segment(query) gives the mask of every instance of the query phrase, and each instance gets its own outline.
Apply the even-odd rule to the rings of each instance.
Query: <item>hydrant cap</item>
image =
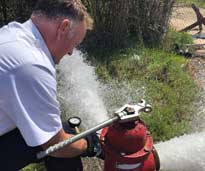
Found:
[[[108,128],[106,137],[110,145],[118,151],[124,153],[133,153],[140,150],[144,147],[146,141],[147,135],[147,130],[145,125],[141,122],[136,122],[133,124],[135,125],[128,128],[126,127],[128,126],[123,126],[119,124],[116,124]],[[132,124],[134,123],[129,123]]]

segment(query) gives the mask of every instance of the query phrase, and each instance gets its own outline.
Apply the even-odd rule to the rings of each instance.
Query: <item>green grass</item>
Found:
[[[43,163],[39,164],[31,164],[24,168],[19,171],[46,171],[45,167],[44,167]]]
[[[196,91],[195,85],[192,78],[189,75],[186,70],[186,66],[187,60],[183,57],[168,53],[158,49],[145,49],[129,49],[123,52],[122,51],[112,55],[108,62],[104,62],[104,64],[99,65],[97,69],[98,74],[101,79],[105,82],[109,84],[110,81],[115,80],[119,82],[126,81],[135,89],[139,88],[139,81],[142,87],[145,87],[146,92],[145,93],[146,100],[147,100],[152,104],[153,108],[153,117],[144,117],[147,124],[154,137],[155,141],[166,140],[178,135],[185,133],[188,129],[188,125],[189,117],[193,109],[191,104],[192,104],[197,94]],[[139,97],[134,97],[134,99],[139,99]]]
[[[177,46],[179,49],[184,49],[186,44],[191,44],[193,43],[193,39],[192,35],[188,34],[190,33],[184,32],[178,32],[171,28],[170,29],[169,27],[168,32],[164,41],[163,45],[165,50],[169,52],[176,52],[177,48],[176,50]]]

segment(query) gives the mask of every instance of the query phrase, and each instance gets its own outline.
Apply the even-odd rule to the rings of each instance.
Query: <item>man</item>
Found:
[[[16,22],[12,22],[0,29],[0,121],[0,154],[1,170],[8,171],[14,171],[19,170],[28,164],[36,161],[36,154],[41,150],[45,150],[50,146],[67,139],[72,136],[63,129],[60,116],[59,105],[56,95],[56,75],[55,64],[59,63],[63,56],[67,54],[71,55],[74,49],[84,38],[87,30],[92,28],[92,20],[79,0],[39,0],[29,20],[22,24]],[[92,151],[91,144],[86,139],[82,139],[51,154],[51,157],[46,159],[48,168],[55,161],[70,163],[67,167],[67,170],[82,170],[81,162],[78,156],[86,153],[88,149]]]

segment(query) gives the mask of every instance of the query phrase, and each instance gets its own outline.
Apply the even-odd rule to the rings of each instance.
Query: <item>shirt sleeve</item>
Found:
[[[37,146],[45,143],[55,135],[57,134],[62,127],[59,108],[59,104],[57,100],[56,93],[56,81],[55,76],[46,67],[39,65],[35,65],[27,64],[17,69],[10,74],[10,86],[9,101],[5,107],[6,112],[16,125],[19,129],[26,142],[30,146]]]

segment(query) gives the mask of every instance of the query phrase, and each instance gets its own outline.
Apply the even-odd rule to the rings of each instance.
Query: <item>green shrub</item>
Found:
[[[178,52],[179,49],[184,49],[187,44],[191,44],[193,43],[193,39],[191,35],[186,32],[178,32],[171,28],[168,31],[168,32],[164,41],[164,46],[165,50],[169,51],[170,52]]]

